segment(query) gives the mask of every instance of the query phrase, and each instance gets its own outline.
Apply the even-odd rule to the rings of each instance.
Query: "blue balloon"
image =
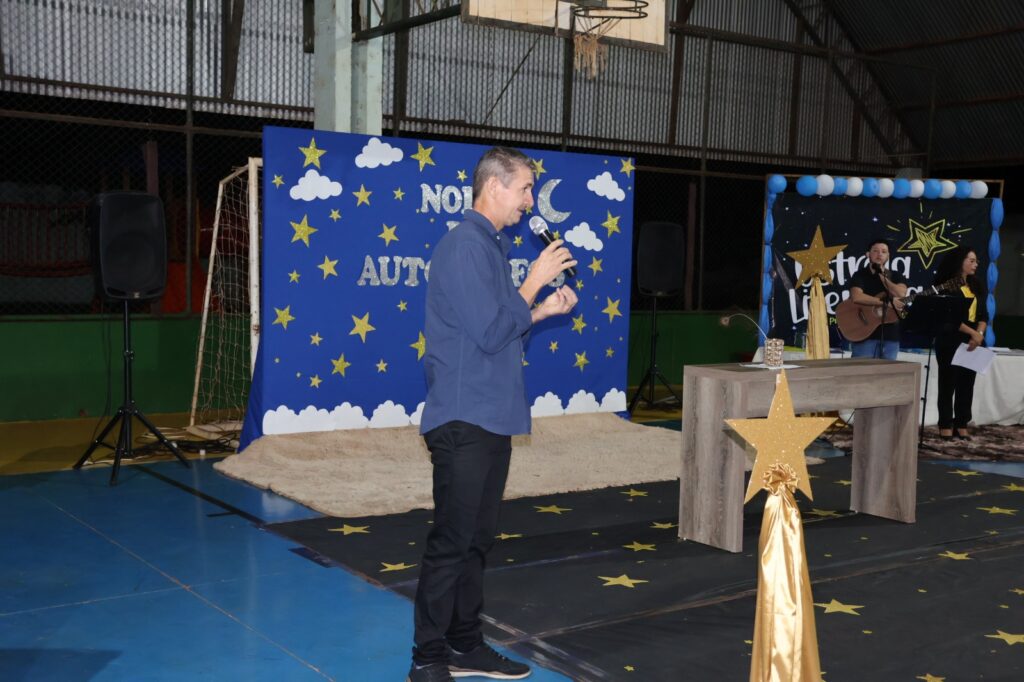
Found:
[[[958,199],[965,199],[969,197],[971,192],[971,184],[966,180],[957,180],[955,184],[956,188],[954,197]]]
[[[800,195],[807,197],[814,195],[817,191],[817,181],[815,177],[806,175],[800,177],[797,182],[796,185],[797,190]]]
[[[874,197],[878,194],[879,188],[879,181],[875,178],[864,178],[863,183],[863,189],[862,196],[870,198],[870,197]]]
[[[834,195],[841,196],[846,194],[848,183],[847,179],[844,177],[834,177],[834,189],[832,193]]]
[[[784,192],[787,186],[787,182],[785,177],[778,174],[774,174],[769,177],[767,184],[769,191],[776,194]]]
[[[894,188],[892,196],[898,199],[906,198],[909,194],[910,190],[910,183],[908,179],[904,178],[896,178],[894,181]]]
[[[924,183],[924,189],[923,196],[927,199],[935,199],[939,197],[941,193],[941,184],[939,180],[935,179],[927,179]]]

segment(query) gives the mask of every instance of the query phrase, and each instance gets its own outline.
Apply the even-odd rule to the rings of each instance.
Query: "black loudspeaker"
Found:
[[[640,226],[636,267],[638,288],[642,293],[650,295],[670,295],[682,291],[684,284],[684,262],[685,240],[683,227],[677,223],[659,222],[646,222]]]
[[[96,195],[88,213],[92,240],[93,262],[98,290],[109,300],[144,300],[158,298],[163,294],[166,283],[167,256],[166,249],[166,235],[163,206],[159,197],[141,192],[112,192]]]

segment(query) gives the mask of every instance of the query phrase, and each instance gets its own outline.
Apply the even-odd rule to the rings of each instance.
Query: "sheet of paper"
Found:
[[[750,364],[741,364],[742,367],[752,368],[771,369],[786,369],[799,368],[801,365],[785,364],[777,368],[770,368],[763,363],[754,363]]]
[[[990,366],[995,354],[991,349],[980,346],[969,352],[967,344],[961,343],[957,349],[952,360],[952,364],[970,369],[980,374],[985,374]]]

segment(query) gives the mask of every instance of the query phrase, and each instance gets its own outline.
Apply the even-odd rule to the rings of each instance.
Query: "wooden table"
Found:
[[[855,408],[850,509],[908,523],[915,522],[918,418],[921,364],[871,359],[836,359],[793,362],[800,367],[786,370],[795,413],[824,412]],[[724,422],[726,418],[767,417],[775,387],[775,371],[732,364],[685,366],[683,379],[682,452],[680,487],[679,537],[736,552],[742,551],[745,444]]]

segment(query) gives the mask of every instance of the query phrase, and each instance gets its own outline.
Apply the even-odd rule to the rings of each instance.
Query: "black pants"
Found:
[[[940,338],[936,343],[935,351],[938,370],[938,425],[939,429],[965,428],[972,418],[973,391],[976,375],[975,371],[951,364],[956,350],[961,342],[966,342],[967,336],[959,335],[952,338]]]
[[[480,615],[483,604],[483,576],[487,553],[493,544],[497,529],[500,505],[508,472],[511,452],[511,437],[494,434],[469,423],[453,421],[432,430],[423,436],[431,454],[433,474],[434,522],[427,539],[415,601],[413,660],[418,666],[447,660],[447,644],[460,652],[468,652],[482,642]]]

